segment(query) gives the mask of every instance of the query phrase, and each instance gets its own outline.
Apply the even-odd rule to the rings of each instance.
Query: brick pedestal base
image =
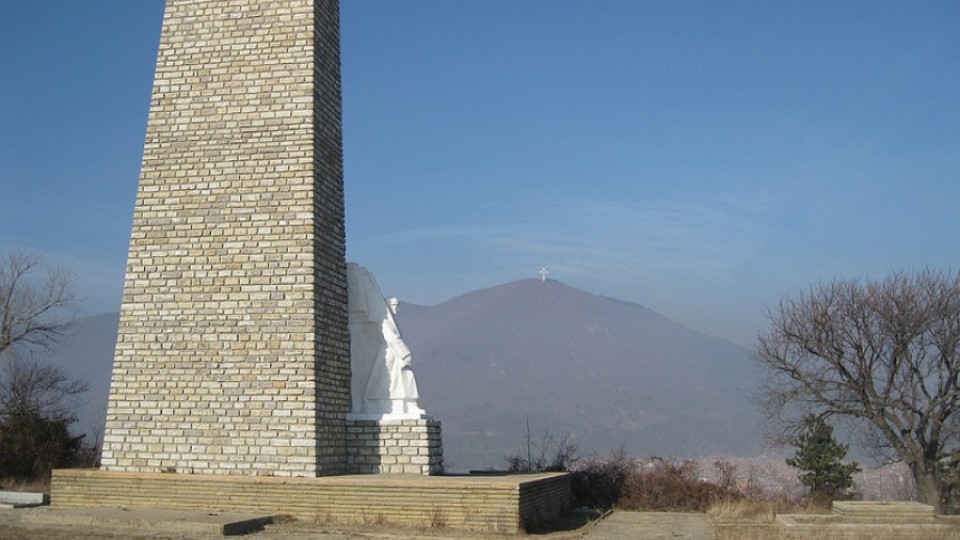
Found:
[[[430,475],[442,474],[443,470],[443,461],[441,437],[441,422],[426,418],[402,419],[348,419],[346,420],[347,454],[347,471],[356,474],[387,474],[396,473]]]

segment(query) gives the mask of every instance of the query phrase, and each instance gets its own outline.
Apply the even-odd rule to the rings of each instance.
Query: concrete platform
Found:
[[[94,470],[54,470],[51,488],[51,504],[57,508],[95,508],[99,507],[158,508],[177,510],[212,508],[220,512],[245,513],[257,516],[287,515],[314,523],[337,525],[383,525],[413,527],[444,527],[476,531],[514,534],[533,529],[560,517],[569,508],[572,498],[570,476],[564,473],[488,476],[363,475],[304,478],[127,473],[105,472]]]
[[[777,520],[784,538],[796,540],[814,538],[825,535],[829,538],[838,540],[867,538],[882,539],[927,540],[934,538],[941,540],[960,538],[960,520],[953,516],[936,516],[932,506],[908,501],[838,501],[833,503],[833,513],[829,515],[778,515]]]
[[[23,511],[19,516],[21,522],[34,524],[81,527],[130,527],[180,533],[199,533],[224,536],[245,534],[261,530],[273,521],[272,517],[240,513],[191,511],[185,510],[153,509],[136,509],[107,507],[89,508],[68,508],[42,507]]]

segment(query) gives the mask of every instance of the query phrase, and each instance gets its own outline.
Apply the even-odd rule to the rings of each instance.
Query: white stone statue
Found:
[[[352,406],[351,416],[392,417],[422,417],[424,413],[417,404],[419,396],[414,374],[411,368],[411,352],[404,342],[394,318],[399,304],[395,298],[385,300],[373,275],[365,268],[354,263],[347,263],[349,323],[351,350],[351,384]]]

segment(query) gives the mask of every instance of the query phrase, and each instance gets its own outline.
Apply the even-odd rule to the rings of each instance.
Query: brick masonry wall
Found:
[[[289,515],[305,521],[327,524],[375,524],[472,530],[493,533],[518,533],[556,519],[570,507],[572,497],[570,475],[565,473],[549,473],[536,475],[476,476],[363,475],[317,478],[289,478],[105,472],[86,469],[54,470],[51,488],[51,504],[55,507],[103,507],[196,509]]]
[[[387,474],[396,473],[433,475],[443,473],[443,457],[441,439],[441,425],[439,421],[423,419],[393,420],[355,420],[347,419],[346,424],[348,463],[348,472],[358,474]]]
[[[338,7],[336,0],[167,0],[130,245],[102,459],[104,470],[139,472],[175,471],[198,474],[311,476],[344,473],[346,458],[344,416],[349,407],[349,338],[347,330]]]

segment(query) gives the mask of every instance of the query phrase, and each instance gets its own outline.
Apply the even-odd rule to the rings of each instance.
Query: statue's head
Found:
[[[395,315],[398,313],[400,302],[396,297],[390,297],[387,301],[388,306],[392,314]]]

